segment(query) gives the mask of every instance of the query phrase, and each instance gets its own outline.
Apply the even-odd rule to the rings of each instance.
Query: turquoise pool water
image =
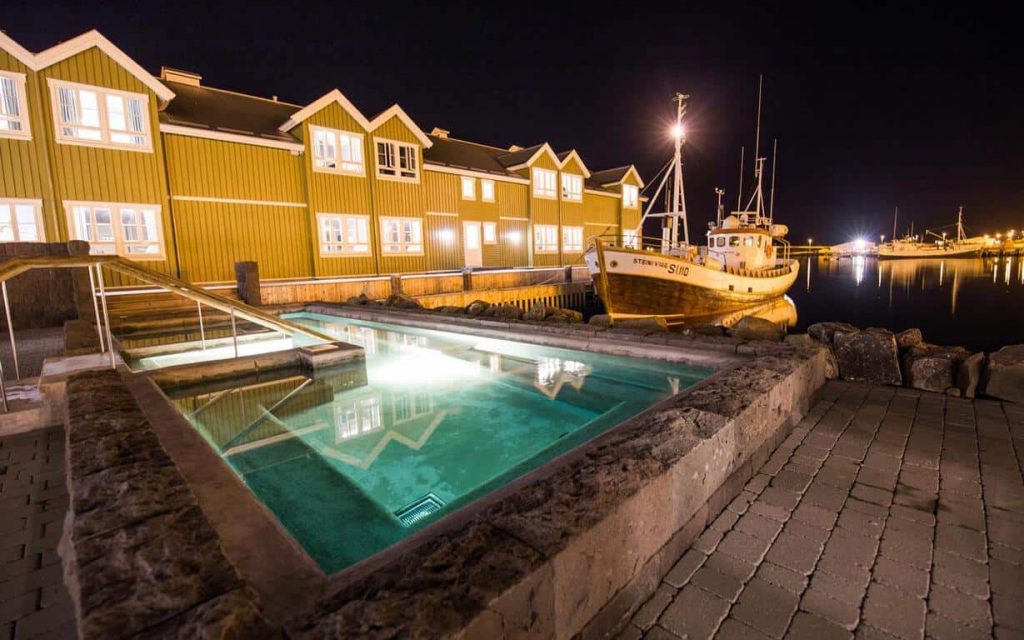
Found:
[[[609,356],[443,332],[348,320],[331,316],[302,313],[287,317],[366,349],[366,362],[308,376],[296,374],[244,386],[210,388],[171,396],[173,401],[327,574],[349,566],[397,542],[431,522],[590,439],[674,393],[710,375],[710,370],[656,361]]]

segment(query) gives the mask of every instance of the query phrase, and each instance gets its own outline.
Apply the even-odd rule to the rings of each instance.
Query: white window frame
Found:
[[[579,252],[583,251],[583,246],[584,228],[581,226],[562,226],[562,243],[563,251]]]
[[[375,137],[373,151],[377,178],[385,180],[416,183],[420,182],[420,166],[419,147],[415,144],[383,138]],[[380,153],[378,147],[383,144],[389,146],[394,165],[390,167],[380,163]],[[415,166],[411,169],[401,167],[401,152],[403,148],[411,151]],[[402,172],[413,174],[409,176],[402,176]]]
[[[167,259],[165,247],[162,211],[161,205],[148,203],[97,202],[92,201],[63,201],[64,205],[69,239],[90,242],[90,253],[96,255],[117,255],[136,261],[161,261]],[[93,209],[101,208],[110,209],[113,241],[107,242],[97,242],[79,236],[74,214],[74,210],[80,207]],[[155,219],[155,230],[157,237],[154,241],[143,243],[126,241],[121,213],[123,209],[144,209],[153,211]],[[127,247],[135,244],[151,244],[157,247],[159,253],[128,253]],[[107,251],[96,251],[97,246],[112,246],[114,250],[113,254]],[[95,226],[95,213],[92,217],[92,226]]]
[[[424,255],[423,220],[421,218],[389,216],[380,218],[381,240],[381,256],[419,256]],[[388,226],[390,222],[404,223],[409,222],[415,224],[412,228],[416,230],[414,234],[414,239],[409,241],[402,240],[392,241],[388,239]],[[389,247],[397,247],[399,250],[389,250]],[[400,226],[399,233],[403,232]]]
[[[487,202],[491,203],[495,202],[495,185],[494,180],[482,179],[480,180],[481,186],[481,198],[482,202]]]
[[[357,214],[325,213],[319,212],[315,215],[317,219],[317,236],[320,258],[369,257],[373,256],[372,247],[372,238],[370,232],[370,216]],[[341,242],[328,240],[325,236],[326,225],[335,222],[340,223],[342,233],[347,237]],[[349,225],[352,221],[363,224],[364,229],[356,229],[357,237],[355,243],[348,237]],[[360,231],[365,231],[365,240],[358,238]],[[361,250],[357,247],[366,247]],[[336,247],[337,251],[330,248]]]
[[[623,207],[626,208],[637,208],[639,201],[639,188],[633,185],[625,184],[622,189]]]
[[[550,199],[557,199],[556,183],[557,179],[557,172],[553,170],[537,167],[532,168],[533,196],[537,198]]]
[[[461,195],[463,200],[469,200],[476,201],[476,179],[469,176],[461,176]]]
[[[486,245],[492,245],[497,244],[497,224],[493,222],[482,222],[482,242]]]
[[[0,242],[45,242],[46,238],[45,227],[43,226],[42,209],[42,200],[35,199],[0,198],[0,206],[6,206],[10,207],[11,219],[11,225],[13,238],[10,240],[0,240]],[[16,207],[31,206],[33,209],[37,240],[23,240],[20,233]]]
[[[562,191],[562,201],[583,202],[583,178],[581,175],[568,173],[561,173]]]
[[[0,123],[17,123],[21,124],[21,129],[0,128],[0,137],[27,140],[31,140],[31,132],[26,89],[26,78],[25,74],[0,70],[0,78],[6,78],[14,84],[14,90],[15,106],[18,112],[18,116],[4,115],[0,111]]]
[[[624,230],[622,233],[622,246],[625,248],[630,248],[637,249],[639,248],[637,244],[638,236],[636,230]]]
[[[310,125],[310,141],[311,159],[313,170],[317,172],[365,177],[364,135],[360,133]],[[317,133],[331,136],[333,145],[333,158],[318,154]],[[358,149],[358,161],[344,158],[342,150],[342,140],[348,138],[349,149]],[[333,160],[334,168],[319,163]],[[358,165],[357,169],[354,165]]]
[[[95,147],[149,153],[153,153],[153,135],[150,119],[148,95],[111,89],[92,85],[57,80],[50,78],[49,82],[51,95],[51,103],[56,141],[60,144]],[[99,125],[97,126],[64,123],[61,113],[60,92],[62,88],[77,91],[89,91],[96,94]],[[110,127],[107,100],[107,96],[117,96],[122,98],[139,100],[141,104],[142,131],[112,131]],[[98,130],[101,138],[97,140],[69,136],[63,133],[64,126],[78,127]],[[123,133],[144,136],[144,144],[139,145],[116,142],[112,140],[112,133]]]
[[[557,254],[559,249],[558,225],[534,225],[534,254]],[[550,237],[546,238],[540,237],[550,234]]]

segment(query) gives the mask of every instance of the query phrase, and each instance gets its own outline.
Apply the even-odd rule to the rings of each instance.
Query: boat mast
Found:
[[[769,214],[769,225],[771,225],[773,221],[774,204],[775,184],[777,157],[777,138],[775,138],[773,142],[773,153],[772,174],[770,191]]]
[[[962,221],[963,206],[960,206],[958,211],[957,232],[957,242],[962,243],[965,239],[965,234],[963,226]]]
[[[762,111],[763,81],[763,73],[759,77],[759,85],[758,106],[755,147],[755,169],[754,173],[755,185],[755,189],[745,210],[749,212],[751,205],[755,205],[756,219],[753,224],[761,224],[761,215],[764,208],[763,197],[762,180],[763,168],[766,158],[759,157],[759,147]]]
[[[685,134],[683,119],[686,109],[686,101],[690,96],[677,92],[673,99],[677,104],[677,115],[676,124],[673,130],[675,146],[673,162],[674,166],[674,178],[671,217],[671,246],[676,247],[678,243],[678,231],[681,220],[683,226],[684,244],[689,246],[688,228],[684,194],[681,153]]]
[[[736,210],[739,211],[742,206],[743,178],[745,159],[745,147],[741,145],[741,157],[739,179],[739,183],[737,195],[737,203]]]
[[[716,226],[721,229],[724,210],[722,202],[722,199],[725,193],[724,189],[716,187],[715,192],[717,196],[717,206],[716,210],[717,214]]]
[[[898,205],[895,208],[894,214],[893,233],[891,238],[893,242],[896,242],[898,210]]]

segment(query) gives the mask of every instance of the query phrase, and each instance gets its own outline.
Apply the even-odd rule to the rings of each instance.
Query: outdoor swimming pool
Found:
[[[575,447],[711,374],[711,369],[538,346],[525,343],[351,320],[325,315],[302,313],[285,316],[365,349],[366,362],[308,375],[296,374],[244,386],[192,389],[185,395],[170,393],[173,402],[327,574],[348,567],[399,541],[432,522]]]

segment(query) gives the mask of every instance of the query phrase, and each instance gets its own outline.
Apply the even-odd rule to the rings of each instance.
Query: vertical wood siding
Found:
[[[379,263],[380,273],[391,273],[421,271],[439,269],[428,262],[427,255],[439,255],[439,249],[435,248],[420,256],[395,256],[383,254],[380,239],[380,217],[402,217],[423,218],[426,210],[423,183],[425,172],[422,163],[422,150],[416,137],[401,121],[398,117],[392,117],[374,130],[368,137],[372,144],[372,137],[378,137],[417,145],[420,174],[420,182],[409,182],[381,179],[376,176],[376,154],[374,149],[368,159],[369,169],[372,173],[373,205],[378,218],[374,221],[377,237],[375,249],[380,256]],[[425,244],[430,241],[425,223],[423,229],[423,239]]]

